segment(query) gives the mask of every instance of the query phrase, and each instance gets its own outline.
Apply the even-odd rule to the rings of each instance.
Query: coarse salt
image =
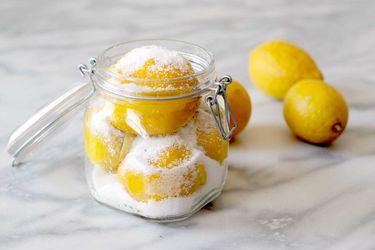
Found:
[[[132,50],[127,53],[121,58],[118,61],[115,65],[115,70],[121,70],[122,74],[130,76],[130,75],[138,70],[143,68],[146,62],[151,59],[155,60],[155,65],[150,66],[150,70],[153,71],[169,70],[173,67],[180,70],[182,72],[188,72],[190,68],[189,66],[190,64],[188,60],[182,55],[177,51],[168,49],[164,47],[160,46],[152,45],[136,48]]]

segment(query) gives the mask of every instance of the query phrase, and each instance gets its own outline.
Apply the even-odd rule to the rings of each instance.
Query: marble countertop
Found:
[[[89,1],[3,0],[0,4],[0,122],[0,249],[201,249],[375,249],[375,2],[371,0],[355,1],[301,1],[297,0],[235,1],[187,1]],[[78,116],[56,137],[26,160],[20,167],[10,168],[10,159],[4,149],[11,131],[42,105],[58,96],[81,79],[76,66],[116,42],[146,38],[172,38],[197,43],[215,53],[218,74],[229,74],[246,85],[252,97],[253,111],[250,124],[246,130],[230,148],[229,175],[223,194],[208,208],[204,209],[188,220],[169,224],[156,224],[101,206],[90,197],[84,176],[81,130],[82,116]],[[350,107],[350,117],[347,131],[331,147],[319,147],[300,142],[292,136],[283,120],[281,103],[254,89],[248,78],[247,66],[248,54],[253,47],[267,39],[286,39],[303,47],[315,58],[326,79],[344,95]]]

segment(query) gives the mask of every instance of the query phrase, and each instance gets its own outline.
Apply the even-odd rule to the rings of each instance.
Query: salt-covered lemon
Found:
[[[318,80],[302,80],[294,85],[288,92],[284,101],[284,117],[290,129],[300,138],[308,142],[316,144],[325,144],[333,141],[342,134],[346,126],[348,118],[348,107],[342,95],[336,90],[325,82]]]
[[[203,164],[183,164],[190,160],[192,156],[192,152],[190,148],[182,145],[173,145],[166,148],[160,152],[155,159],[150,159],[148,168],[133,166],[126,166],[127,162],[121,165],[118,171],[118,175],[119,181],[123,184],[127,191],[135,200],[145,202],[152,200],[158,201],[172,197],[185,197],[190,195],[197,191],[198,188],[206,183],[206,172]],[[138,163],[132,162],[133,165]]]
[[[228,86],[227,90],[227,94],[228,102],[232,111],[233,115],[234,115],[237,126],[232,135],[233,140],[240,132],[242,132],[247,125],[249,121],[251,114],[251,100],[249,95],[244,87],[237,81],[232,81],[232,83]]]
[[[266,93],[278,99],[283,99],[289,88],[298,81],[304,79],[324,79],[319,69],[314,61],[307,52],[296,46],[287,42],[281,41],[270,41],[260,45],[251,51],[249,58],[249,69],[250,77],[255,86]]]
[[[152,165],[157,167],[170,169],[179,165],[184,161],[192,156],[191,155],[191,151],[188,147],[179,145],[173,145],[161,151],[156,158],[150,161]]]
[[[173,50],[169,50],[163,47],[151,45],[135,49],[129,52],[116,63],[113,68],[115,72],[123,76],[118,79],[120,83],[135,87],[134,92],[140,96],[149,97],[165,97],[183,95],[194,91],[198,81],[193,77],[188,77],[194,74],[194,70],[189,61],[178,52]],[[194,114],[199,104],[199,98],[190,98],[188,99],[157,101],[137,100],[132,100],[128,99],[115,102],[114,114],[111,118],[113,125],[122,130],[131,133],[136,133],[142,135],[162,135],[174,133],[187,124]],[[129,78],[136,78],[131,80]]]
[[[93,164],[97,164],[106,171],[115,172],[117,169],[120,163],[124,158],[130,149],[134,136],[123,132],[113,127],[109,119],[109,115],[111,114],[111,107],[102,103],[90,106],[85,113],[84,129],[85,147],[86,155]]]
[[[211,115],[208,111],[203,109],[199,109],[195,117],[196,130],[197,144],[202,147],[206,155],[211,158],[221,163],[228,156],[228,152],[229,142],[223,139]]]

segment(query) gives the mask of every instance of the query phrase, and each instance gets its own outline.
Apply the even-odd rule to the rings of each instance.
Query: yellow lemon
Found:
[[[195,119],[196,129],[197,144],[202,147],[206,155],[211,158],[219,162],[220,163],[224,161],[228,156],[228,152],[229,142],[223,139],[211,115],[208,111],[200,108],[197,112]]]
[[[284,101],[284,117],[290,129],[300,138],[308,142],[315,144],[326,144],[333,141],[342,134],[346,126],[348,118],[348,107],[342,95],[325,82],[318,80],[302,80],[294,85],[288,92]]]
[[[314,60],[302,49],[290,43],[282,41],[270,41],[260,45],[251,51],[249,58],[249,69],[250,77],[255,86],[269,95],[279,99],[283,99],[289,88],[298,81],[304,79],[324,79]]]
[[[203,164],[197,164],[193,167],[185,166],[181,166],[182,163],[190,159],[192,154],[191,150],[187,147],[179,145],[173,145],[161,151],[156,159],[150,160],[153,169],[160,169],[154,173],[147,173],[122,165],[118,170],[118,175],[119,181],[123,184],[127,191],[135,200],[145,202],[152,200],[158,201],[172,197],[185,197],[194,193],[198,188],[206,183],[206,172]]]
[[[227,89],[227,95],[228,101],[238,127],[234,130],[232,137],[234,139],[247,125],[251,115],[251,100],[249,95],[245,88],[237,81],[232,81],[232,82]]]
[[[176,81],[171,81],[167,79],[178,78],[194,74],[194,70],[190,62],[181,56],[180,56],[182,61],[186,68],[185,70],[181,70],[181,69],[172,64],[157,67],[156,59],[150,59],[146,61],[142,68],[139,69],[131,74],[131,77],[142,79],[147,79],[144,81],[140,81],[136,83],[139,85],[143,85],[155,89],[168,88],[172,87],[175,89],[181,88],[180,89],[192,87],[196,84],[196,80],[193,78],[189,78]],[[126,81],[123,82],[126,83]]]
[[[87,110],[85,114],[84,128],[85,150],[87,156],[92,163],[101,166],[106,171],[115,172],[121,162],[129,151],[133,140],[134,136],[122,132],[111,125],[109,118],[105,116],[106,111],[104,106],[95,107],[91,106]]]
[[[153,135],[162,135],[171,134],[176,132],[190,121],[199,105],[199,99],[195,97],[191,98],[178,100],[162,101],[132,100],[130,99],[113,102],[114,106],[114,110],[111,119],[112,124],[117,128],[131,134],[136,134],[144,136]]]
[[[160,152],[157,158],[150,161],[152,165],[157,167],[170,169],[179,165],[185,160],[190,158],[191,156],[191,150],[188,148],[184,146],[178,145],[174,145],[165,149]]]
[[[112,124],[123,131],[130,133],[144,135],[163,135],[175,133],[182,127],[187,124],[194,114],[199,105],[199,98],[190,98],[186,99],[160,101],[132,100],[128,99],[114,102],[114,112],[111,118]],[[159,53],[166,61],[171,60],[171,63],[164,65],[159,65],[156,57],[146,60],[142,66],[130,74],[130,77],[137,78],[135,84],[149,89],[149,91],[143,91],[137,92],[139,95],[147,97],[164,97],[181,95],[193,92],[197,84],[197,80],[193,77],[187,77],[195,73],[191,63],[181,55],[176,52],[155,46],[148,46],[145,51],[151,55]],[[136,57],[142,55],[134,55],[133,51],[128,53],[132,54],[123,58],[121,63],[127,65],[127,60],[135,60]],[[130,84],[129,80],[120,80],[121,84]],[[117,68],[117,73],[124,74],[123,70]],[[179,65],[174,65],[173,62],[178,62]]]

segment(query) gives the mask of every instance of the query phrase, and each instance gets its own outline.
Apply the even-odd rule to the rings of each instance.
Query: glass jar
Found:
[[[30,146],[37,142],[29,141],[32,133],[37,141],[45,135],[47,131],[38,135],[37,130],[46,125],[48,118],[50,127],[57,127],[59,119],[89,100],[85,113],[84,124],[85,152],[86,152],[85,171],[91,193],[98,202],[117,209],[156,221],[173,221],[187,218],[214,199],[221,193],[227,174],[227,166],[228,142],[236,125],[225,96],[226,90],[232,79],[228,76],[216,80],[213,56],[202,48],[193,44],[169,40],[146,40],[123,43],[110,47],[96,58],[91,59],[88,66],[83,64],[78,67],[88,83],[76,88],[42,110],[32,124],[23,125],[8,146],[8,150],[16,160],[21,151],[26,151],[28,137]],[[149,78],[124,75],[113,69],[114,65],[126,54],[136,48],[149,45],[161,46],[177,52],[187,59],[192,68],[191,72],[182,76]]]

